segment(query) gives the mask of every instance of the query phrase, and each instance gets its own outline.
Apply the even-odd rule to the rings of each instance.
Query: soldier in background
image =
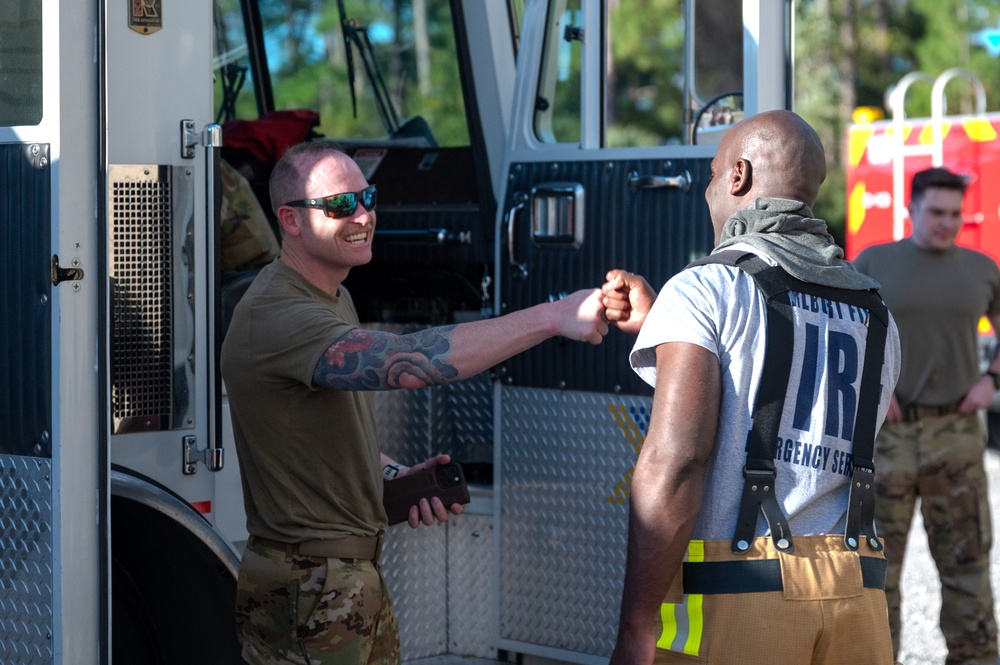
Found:
[[[886,589],[894,651],[898,658],[900,639],[900,578],[906,544],[918,496],[930,548],[942,585],[941,627],[948,649],[947,665],[997,664],[997,633],[989,571],[991,524],[984,459],[985,437],[977,412],[989,405],[1000,383],[1000,358],[994,358],[985,373],[979,374],[977,331],[980,318],[987,315],[995,331],[1000,330],[1000,270],[990,256],[954,244],[961,227],[966,179],[940,167],[917,172],[912,181],[909,207],[913,234],[902,240],[866,248],[854,261],[858,269],[879,281],[882,295],[899,327],[902,354],[901,374],[875,450],[878,532],[884,540],[888,565]]]

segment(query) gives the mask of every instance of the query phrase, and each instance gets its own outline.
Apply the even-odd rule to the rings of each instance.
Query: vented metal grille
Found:
[[[111,362],[112,412],[115,432],[161,430],[169,427],[172,407],[172,342],[171,337],[172,299],[171,181],[169,168],[153,166],[114,167],[121,177],[113,180],[110,187],[112,314]]]

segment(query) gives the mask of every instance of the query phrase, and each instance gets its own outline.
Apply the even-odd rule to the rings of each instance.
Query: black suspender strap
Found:
[[[874,444],[876,433],[877,411],[882,388],[881,377],[888,324],[888,310],[881,298],[871,291],[870,298],[866,350],[859,399],[859,405],[854,433],[853,463],[845,536],[845,543],[850,550],[857,550],[861,531],[865,533],[869,547],[876,551],[882,551],[882,545],[877,539],[874,523],[875,505],[875,486]]]
[[[794,548],[791,532],[778,502],[775,489],[776,471],[774,461],[779,431],[791,369],[794,344],[794,317],[789,292],[794,291],[848,304],[868,311],[866,349],[853,436],[852,473],[845,542],[850,549],[857,550],[862,529],[872,549],[881,550],[874,528],[874,441],[888,318],[887,309],[876,292],[839,289],[804,282],[793,277],[780,267],[770,266],[756,255],[736,250],[726,250],[691,263],[688,267],[716,263],[735,266],[752,276],[767,299],[767,340],[764,365],[754,407],[752,428],[748,436],[744,489],[732,545],[733,552],[747,552],[755,535],[758,512],[763,512],[769,526],[774,546],[780,551],[791,552]]]
[[[792,552],[794,548],[791,530],[777,500],[775,458],[777,441],[791,369],[794,344],[793,314],[788,297],[788,290],[783,283],[783,270],[770,266],[759,257],[751,255],[736,264],[753,277],[764,293],[768,309],[766,321],[767,333],[764,365],[755,403],[752,428],[748,438],[746,463],[744,469],[744,490],[732,544],[733,552],[744,552],[748,550],[756,532],[758,511],[763,513],[771,532],[772,542],[779,551]]]
[[[776,472],[774,462],[777,440],[791,368],[794,336],[792,313],[782,278],[783,270],[773,268],[753,254],[730,250],[714,254],[695,262],[691,266],[714,262],[736,266],[751,275],[765,294],[767,306],[767,340],[764,365],[753,412],[753,425],[748,437],[744,488],[732,545],[733,551],[739,553],[747,551],[755,535],[759,511],[763,513],[770,529],[774,546],[781,551],[792,552],[794,548],[790,529],[778,503],[775,488]]]

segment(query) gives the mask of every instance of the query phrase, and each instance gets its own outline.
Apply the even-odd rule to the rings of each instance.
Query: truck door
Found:
[[[690,261],[712,251],[713,233],[704,197],[714,145],[728,127],[749,112],[789,106],[783,84],[788,71],[787,48],[766,54],[756,44],[788,44],[789,20],[781,3],[745,2],[742,15],[725,2],[666,2],[556,0],[526,4],[517,63],[512,134],[497,224],[497,313],[515,310],[582,288],[600,286],[611,267],[641,273],[657,289]],[[554,339],[511,360],[500,368],[496,441],[499,463],[499,646],[513,651],[580,662],[610,655],[615,639],[626,548],[628,490],[633,464],[649,420],[652,391],[630,371],[627,358],[635,339],[613,329],[600,347]],[[761,25],[773,31],[765,40]]]
[[[99,181],[97,64],[94,60],[98,3],[25,2],[21,0],[0,0],[0,178],[0,337],[4,349],[0,367],[0,616],[0,663],[94,663],[107,661],[108,611],[106,576],[108,561],[107,506],[104,493],[106,431],[99,416],[98,333],[100,281],[98,277],[97,185]]]
[[[186,0],[147,0],[118,3],[0,0],[0,225],[4,258],[0,274],[0,336],[5,346],[0,397],[0,602],[3,618],[0,661],[81,664],[115,662],[225,662],[232,651],[232,556],[207,534],[212,527],[191,506],[211,520],[213,488],[209,473],[191,474],[185,452],[209,449],[214,441],[213,327],[212,192],[208,126],[212,121],[212,4]],[[171,614],[172,623],[155,616],[146,602]],[[217,455],[201,456],[210,465]]]
[[[109,432],[111,555],[110,575],[112,648],[115,662],[240,663],[233,613],[238,555],[219,527],[220,502],[241,497],[220,495],[217,472],[236,473],[236,458],[224,460],[221,449],[221,384],[216,363],[220,338],[220,230],[222,133],[213,116],[213,3],[196,0],[135,0],[106,6],[104,101],[105,180],[100,192],[106,215],[102,222],[106,309],[105,418]]]

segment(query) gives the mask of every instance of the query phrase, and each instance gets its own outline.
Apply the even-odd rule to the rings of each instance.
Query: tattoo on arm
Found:
[[[316,386],[344,390],[385,390],[401,388],[414,388],[446,384],[458,378],[458,370],[448,362],[448,353],[451,348],[451,333],[454,325],[427,329],[404,335],[371,330],[355,329],[338,338],[326,351],[318,362],[312,380]]]

